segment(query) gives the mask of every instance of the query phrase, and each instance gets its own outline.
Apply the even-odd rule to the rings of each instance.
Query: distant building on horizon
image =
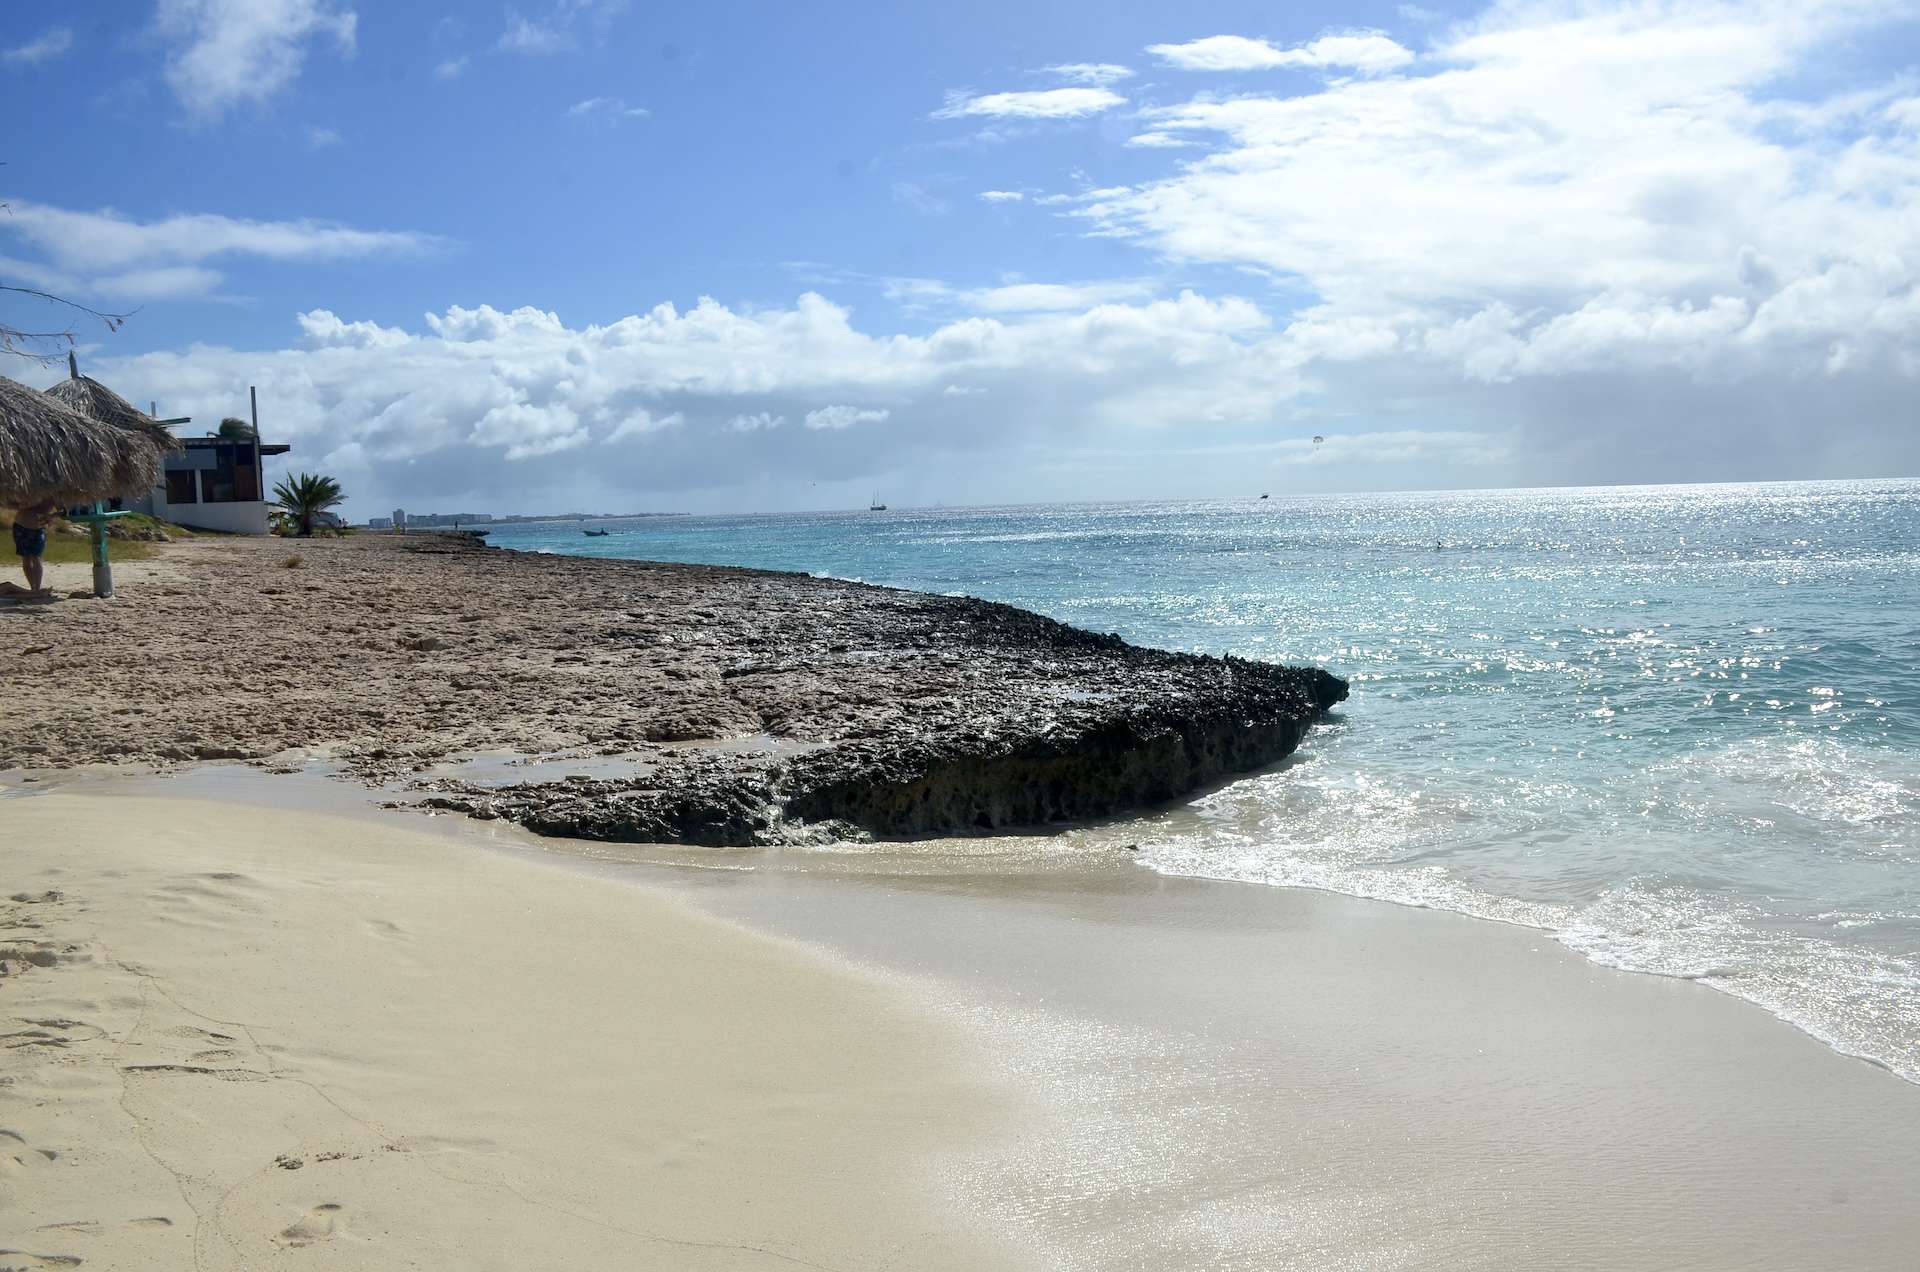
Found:
[[[368,529],[388,529],[393,527],[394,523],[391,517],[370,517],[367,523]]]
[[[408,515],[404,509],[395,508],[391,516],[391,524],[393,528],[404,531],[408,524]]]

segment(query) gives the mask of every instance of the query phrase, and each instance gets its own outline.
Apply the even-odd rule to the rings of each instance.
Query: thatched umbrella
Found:
[[[75,358],[69,353],[69,377],[45,391],[47,395],[91,418],[142,438],[159,455],[180,448],[180,444],[164,426],[99,382],[78,373]],[[157,482],[159,469],[130,468],[124,474],[129,484],[118,487],[113,493],[124,496],[146,493]],[[133,448],[129,455],[144,458],[140,448]]]
[[[151,430],[115,426],[74,409],[62,401],[0,376],[0,505],[20,506],[51,499],[67,504],[143,494],[159,481],[165,452],[173,443],[160,441]]]
[[[94,419],[125,429],[152,434],[171,439],[164,427],[113,391],[90,377],[79,375],[76,371],[67,378],[44,392]]]

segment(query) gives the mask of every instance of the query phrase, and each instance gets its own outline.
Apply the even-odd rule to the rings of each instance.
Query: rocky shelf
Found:
[[[14,672],[0,710],[0,768],[230,758],[280,765],[325,755],[368,782],[408,784],[429,805],[518,822],[543,834],[621,841],[737,845],[860,835],[894,838],[994,831],[1117,814],[1165,801],[1283,759],[1348,687],[1324,670],[1144,649],[1006,605],[767,571],[509,553],[458,534],[306,541],[228,540],[168,545],[159,561],[124,567],[117,601],[66,601],[0,622],[0,656]],[[479,777],[462,758],[504,752],[536,760]],[[540,781],[550,756],[597,759],[582,771]]]

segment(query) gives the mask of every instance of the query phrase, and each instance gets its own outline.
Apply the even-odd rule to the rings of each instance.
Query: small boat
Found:
[[[1262,500],[1266,500],[1270,497],[1268,493],[1263,493],[1258,497]]]
[[[603,529],[583,529],[582,534],[588,537],[604,537],[609,535],[610,531]]]
[[[877,496],[870,502],[869,511],[887,511],[887,504],[879,502]]]

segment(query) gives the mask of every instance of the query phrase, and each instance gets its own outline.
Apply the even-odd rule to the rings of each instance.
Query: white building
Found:
[[[145,499],[132,503],[132,508],[189,528],[262,535],[269,532],[269,506],[263,468],[264,457],[288,453],[288,444],[255,444],[255,440],[208,437],[181,439],[182,448],[167,455],[162,481]]]

